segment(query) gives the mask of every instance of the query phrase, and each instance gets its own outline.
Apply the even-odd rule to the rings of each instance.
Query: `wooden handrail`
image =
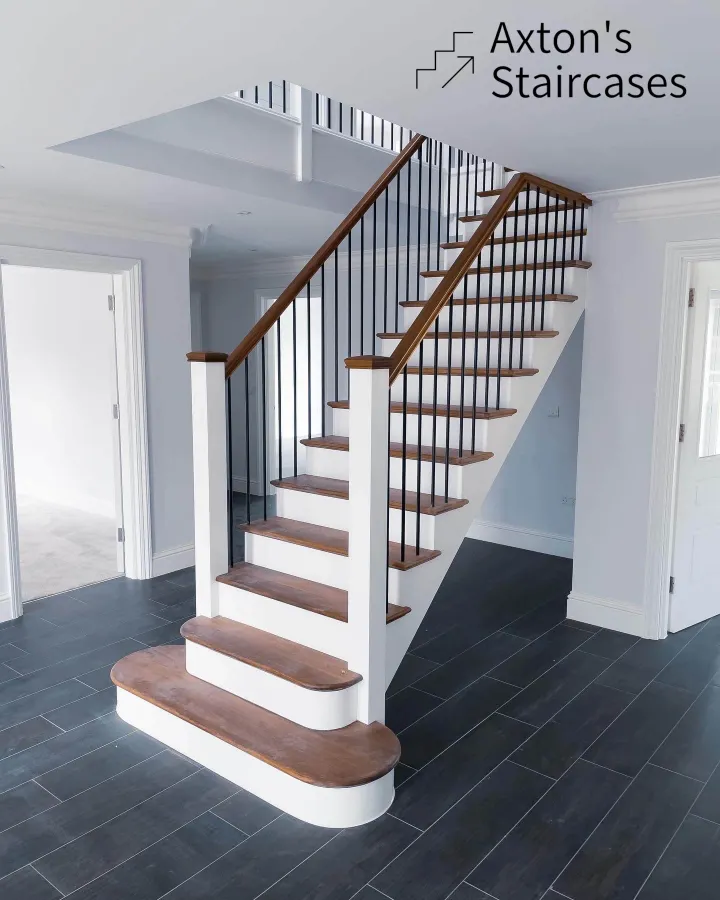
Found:
[[[515,200],[527,186],[537,187],[548,193],[579,203],[584,206],[592,205],[592,201],[582,194],[527,173],[518,173],[511,179],[463,250],[451,266],[416,319],[412,323],[391,356],[390,384],[398,377],[421,341],[452,296],[454,290],[471,267]]]
[[[426,140],[425,136],[417,134],[398,155],[358,203],[296,276],[273,304],[262,316],[238,346],[229,354],[226,364],[226,379],[230,376],[274,325],[280,317],[339,246],[352,229],[382,194],[396,175],[400,172]]]

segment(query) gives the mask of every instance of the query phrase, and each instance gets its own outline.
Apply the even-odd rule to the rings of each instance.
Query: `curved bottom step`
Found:
[[[297,818],[321,826],[339,828],[363,824],[377,818],[390,807],[394,794],[393,769],[399,758],[400,745],[393,733],[382,724],[364,725],[358,722],[334,731],[317,732],[309,730],[187,674],[184,647],[159,647],[137,652],[116,663],[111,676],[118,689],[118,715],[133,726]]]

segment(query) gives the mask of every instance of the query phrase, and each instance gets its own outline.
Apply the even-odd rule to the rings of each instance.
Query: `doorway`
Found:
[[[112,275],[101,273],[6,265],[2,270],[22,598],[24,602],[112,578],[124,573],[123,525],[115,323]]]
[[[677,469],[677,488],[669,622],[669,630],[675,632],[720,614],[720,568],[717,564],[717,555],[720,544],[720,261],[702,261],[694,264],[691,270],[690,304],[687,321],[685,360],[681,405],[680,444]]]

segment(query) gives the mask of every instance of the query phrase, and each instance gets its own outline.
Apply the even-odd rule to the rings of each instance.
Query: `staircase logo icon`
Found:
[[[416,68],[416,89],[419,89],[419,77],[421,72],[436,72],[438,69],[438,59],[440,54],[455,54],[458,60],[465,60],[455,72],[441,85],[441,89],[447,87],[466,67],[470,66],[471,73],[474,74],[475,70],[475,59],[474,55],[461,55],[457,53],[456,44],[458,35],[472,35],[473,31],[453,31],[452,42],[452,48],[438,49],[434,51],[434,63],[432,67],[424,67]]]

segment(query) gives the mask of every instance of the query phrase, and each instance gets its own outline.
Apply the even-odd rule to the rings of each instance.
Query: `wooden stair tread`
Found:
[[[323,691],[344,690],[362,679],[359,674],[349,671],[345,662],[310,648],[276,636],[268,632],[219,616],[211,618],[200,616],[183,623],[180,634],[187,640],[274,675],[308,690]]]
[[[502,244],[531,242],[536,240],[541,241],[578,237],[587,235],[587,228],[582,229],[568,230],[554,232],[538,233],[533,232],[525,234],[511,235],[504,238],[495,238],[494,245]],[[439,244],[442,249],[464,249],[467,245],[469,241],[452,241]]]
[[[429,375],[458,376],[463,375],[470,377],[506,377],[525,377],[539,374],[539,369],[535,368],[476,368],[478,369],[456,366],[450,367],[438,366],[437,371],[433,365],[422,367],[422,374]],[[420,366],[407,366],[407,374],[416,375],[420,374]]]
[[[531,295],[506,297],[452,298],[446,305],[468,306],[508,303],[540,304],[544,301],[563,302],[573,302],[578,299],[577,295],[561,294],[549,294],[533,298]],[[428,301],[422,300],[418,301],[401,301],[399,306],[411,308],[415,307],[420,308],[424,307]]]
[[[573,207],[564,203],[556,204],[558,203],[537,207],[523,208],[516,210],[510,210],[504,214],[508,217],[538,214],[540,217],[547,212],[562,212],[566,209],[570,212],[572,212]],[[464,222],[482,221],[489,213],[483,213],[471,215],[459,216],[457,221]],[[582,207],[578,204],[575,209],[579,213]]]
[[[238,526],[247,532],[297,544],[341,556],[348,556],[348,532],[331,528],[279,517],[269,517],[268,519]],[[421,548],[419,553],[415,552],[414,545],[405,545],[405,559],[402,559],[401,544],[389,541],[389,566],[404,571],[429,561],[440,555],[440,551]]]
[[[328,436],[300,440],[305,446],[344,452],[349,450],[349,439],[345,436]],[[465,452],[461,455],[457,449],[450,449],[449,454],[449,465],[466,465],[487,460],[493,458],[493,453],[488,451],[481,451],[473,453]],[[420,453],[422,461],[430,461],[434,458],[436,463],[446,463],[446,450],[440,447],[435,448],[434,455],[431,446],[421,446]],[[390,456],[394,458],[403,457],[402,444],[397,442],[391,442],[389,446],[390,450]],[[416,460],[418,456],[418,449],[417,445],[406,444],[406,458]]]
[[[553,338],[559,335],[558,330],[536,330],[526,329],[522,331],[491,331],[489,335],[492,338],[539,338]],[[452,332],[438,332],[437,337],[441,339],[455,338],[470,339],[487,339],[488,332],[470,332],[454,331]],[[403,339],[405,332],[378,333],[379,339]],[[424,336],[423,340],[434,340],[436,336],[434,331],[428,331]]]
[[[480,267],[479,274],[484,274],[508,272],[521,272],[535,269],[537,270],[559,268],[573,268],[588,269],[593,265],[589,261],[581,260],[558,260],[554,261],[538,261],[537,264],[533,263],[521,265],[513,265],[486,267]],[[432,278],[442,278],[447,274],[448,270],[429,270],[420,273],[421,277]],[[465,275],[470,276],[478,274],[478,269],[474,268],[468,270]]]
[[[349,499],[349,481],[312,475],[304,474],[294,477],[271,481],[274,486],[285,489],[317,494],[342,499]],[[434,504],[430,494],[420,493],[420,513],[433,516],[439,515],[466,506],[469,500],[451,498],[446,501],[441,499],[436,495]],[[416,491],[410,489],[405,491],[405,510],[412,512],[416,511],[418,506],[418,496]],[[389,504],[391,508],[402,509],[402,501],[403,493],[401,489],[389,488]]]
[[[243,562],[235,565],[225,574],[217,577],[217,581],[299,608],[343,622],[348,622],[348,596],[346,591],[316,582],[249,563]],[[400,618],[410,612],[410,607],[389,604],[386,617],[388,623]]]
[[[487,420],[511,416],[516,414],[517,410],[513,408],[486,409],[479,407],[474,412],[471,406],[462,408],[457,405],[436,404],[422,404],[422,414],[441,417],[460,418],[473,418]],[[404,405],[401,401],[390,401],[390,411],[396,413],[402,413],[405,408],[409,414],[417,414],[420,408],[418,403],[408,403]],[[331,401],[328,405],[333,408],[348,409],[349,405],[348,401]]]
[[[318,731],[306,728],[192,676],[185,670],[185,652],[183,647],[167,646],[141,650],[117,662],[110,673],[117,686],[170,713],[190,724],[306,783],[329,788],[358,786],[376,780],[391,771],[399,760],[400,746],[396,736],[385,726],[377,722],[367,725],[357,722],[333,731]]]

